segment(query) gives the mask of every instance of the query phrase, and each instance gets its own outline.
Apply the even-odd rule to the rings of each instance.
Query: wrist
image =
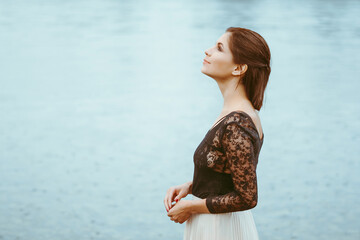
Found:
[[[192,194],[192,181],[188,182],[187,183],[189,188],[189,192],[187,193]]]
[[[188,209],[191,214],[193,214],[197,213],[196,209],[196,205],[195,201],[198,201],[196,200],[190,200],[189,203],[189,209]]]
[[[206,199],[199,199],[197,200],[191,200],[189,206],[189,210],[192,214],[199,213],[210,213],[208,209],[207,208],[206,203]]]

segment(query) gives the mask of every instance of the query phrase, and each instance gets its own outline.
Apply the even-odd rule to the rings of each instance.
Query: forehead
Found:
[[[218,42],[222,42],[223,44],[227,44],[228,43],[228,39],[230,34],[231,33],[227,32],[225,33],[218,38]]]

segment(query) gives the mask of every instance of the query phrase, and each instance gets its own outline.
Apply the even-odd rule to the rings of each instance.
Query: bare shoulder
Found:
[[[260,136],[260,138],[262,138],[263,132],[260,118],[259,114],[257,110],[253,110],[252,112],[254,113],[251,115],[249,114],[253,121],[256,126],[257,129]]]
[[[249,107],[249,108],[244,109],[244,113],[245,112],[250,116],[256,127],[260,137],[261,139],[263,135],[263,133],[260,117],[258,111],[256,109],[252,108]]]

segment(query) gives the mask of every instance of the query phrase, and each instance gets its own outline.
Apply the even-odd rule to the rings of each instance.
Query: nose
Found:
[[[205,50],[205,55],[208,56],[209,56],[209,50],[207,50],[209,49]]]

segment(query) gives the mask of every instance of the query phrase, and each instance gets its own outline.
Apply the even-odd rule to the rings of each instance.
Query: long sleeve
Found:
[[[257,185],[256,166],[257,164],[251,132],[242,122],[232,122],[228,124],[227,123],[223,136],[221,140],[224,152],[226,156],[228,167],[230,169],[231,177],[234,187],[234,191],[218,196],[211,196],[206,198],[206,205],[211,213],[222,213],[247,210],[256,207],[258,198]]]

